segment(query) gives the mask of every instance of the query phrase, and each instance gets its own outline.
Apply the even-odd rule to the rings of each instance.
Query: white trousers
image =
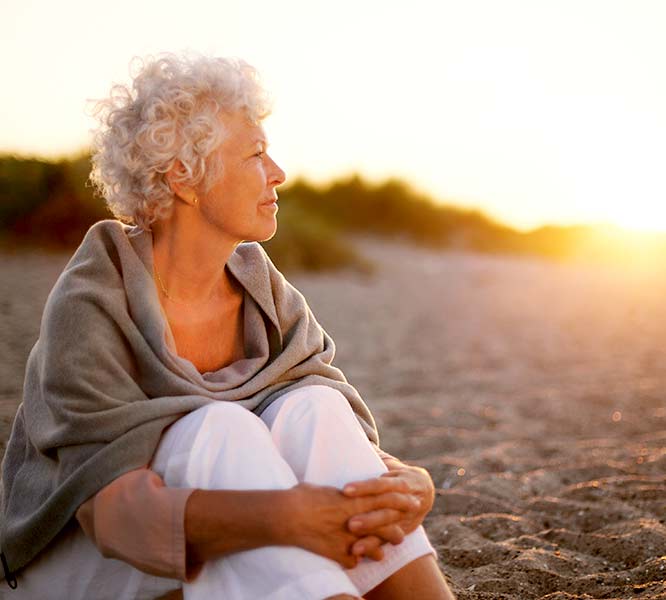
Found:
[[[236,404],[228,402],[212,403],[190,413],[173,424],[164,434],[154,456],[151,468],[163,478],[168,486],[208,489],[289,489],[301,481],[341,488],[348,482],[378,476],[386,470],[364,433],[344,396],[331,388],[317,385],[300,388],[284,395],[266,409],[260,418]],[[65,598],[69,600],[111,599],[116,600],[151,599],[182,586],[184,600],[320,600],[336,594],[362,595],[402,567],[419,557],[434,552],[421,526],[406,537],[399,546],[385,545],[383,561],[364,559],[353,569],[345,569],[333,561],[297,547],[267,547],[235,553],[206,563],[194,581],[187,583],[146,574],[121,561],[103,558],[80,528],[62,534],[56,542],[21,574],[18,590],[7,594],[7,598]]]

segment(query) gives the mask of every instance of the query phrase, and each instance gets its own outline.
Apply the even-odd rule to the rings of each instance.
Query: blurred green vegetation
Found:
[[[300,179],[281,190],[278,235],[263,245],[281,270],[319,270],[350,267],[367,273],[373,266],[356,251],[350,239],[354,235],[369,235],[431,247],[491,253],[504,253],[539,256],[559,260],[581,260],[632,264],[637,262],[662,261],[666,254],[666,235],[632,235],[615,230],[581,226],[565,227],[547,226],[528,232],[520,232],[494,221],[480,212],[438,203],[397,179],[374,185],[355,175],[324,186],[316,186]],[[90,169],[89,155],[81,155],[53,162],[12,156],[0,156],[0,247],[6,251],[29,247],[58,250],[75,248],[89,227],[98,220],[112,217],[102,200],[95,197],[87,179]]]
[[[77,247],[88,228],[96,221],[111,217],[103,202],[94,196],[92,188],[86,184],[90,168],[89,156],[81,155],[76,157],[55,162],[9,156],[0,157],[0,238],[5,248],[32,246],[55,249]]]

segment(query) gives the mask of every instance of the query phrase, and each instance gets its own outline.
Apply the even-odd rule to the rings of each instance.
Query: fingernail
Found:
[[[359,529],[362,525],[362,523],[360,520],[356,520],[352,519],[349,524],[349,527],[353,530]]]
[[[354,552],[356,554],[362,554],[364,553],[366,549],[364,545],[358,545],[360,546],[356,546]]]
[[[354,486],[348,485],[349,486],[345,486],[344,491],[348,493],[353,493],[357,490],[356,489]]]

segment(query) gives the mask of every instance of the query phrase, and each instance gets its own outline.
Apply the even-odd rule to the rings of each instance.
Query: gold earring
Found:
[[[198,203],[198,197],[195,196],[193,200],[193,205],[197,205]]]

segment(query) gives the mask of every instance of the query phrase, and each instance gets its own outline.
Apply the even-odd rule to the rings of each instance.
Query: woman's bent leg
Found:
[[[344,396],[330,387],[314,385],[303,387],[283,395],[266,409],[260,416],[269,427],[275,444],[299,481],[342,488],[347,482],[377,477],[388,470],[377,455]],[[380,562],[365,558],[353,569],[346,571],[362,595],[417,558],[435,552],[428,540],[423,527],[407,535],[402,543],[396,546],[389,544],[383,545],[384,557]]]
[[[413,561],[392,575],[371,591],[366,593],[365,598],[369,600],[401,600],[405,598],[417,597],[422,600],[456,600],[441,572],[434,556],[428,554]]]
[[[227,401],[210,404],[182,418],[166,431],[156,452],[151,468],[161,475],[168,486],[210,489],[286,489],[298,484],[293,472],[277,450],[266,425],[250,411]],[[194,582],[183,584],[184,599],[189,600],[220,598],[227,600],[255,599],[292,600],[299,598],[317,600],[344,593],[356,595],[357,591],[341,567],[333,561],[295,547],[266,547],[232,554],[206,563]]]

